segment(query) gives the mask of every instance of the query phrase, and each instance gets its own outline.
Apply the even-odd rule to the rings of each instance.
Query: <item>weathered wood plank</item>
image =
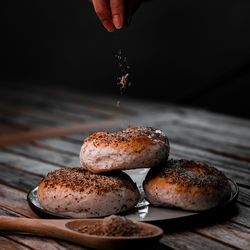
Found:
[[[4,237],[0,236],[0,249],[5,250],[26,250],[31,248],[28,248],[22,245],[8,239]]]
[[[48,101],[45,102],[44,99],[38,98],[40,97],[36,98],[30,96],[26,98],[22,95],[23,96],[16,95],[16,97],[15,94],[7,97],[1,96],[1,104],[9,107],[10,106],[14,108],[14,107],[18,107],[24,111],[31,113],[37,113],[42,112],[41,115],[49,116],[53,115],[59,119],[59,120],[64,119],[62,120],[82,121],[89,120],[87,121],[93,120],[94,122],[94,120],[98,121],[98,120],[106,118],[101,115],[96,115],[89,112],[88,111],[88,110],[80,112],[77,113],[76,111],[68,110],[70,108],[65,107],[66,104],[62,104],[58,105],[59,104]]]
[[[234,142],[230,141],[223,136],[211,132],[205,133],[194,128],[190,129],[177,128],[173,128],[169,126],[167,131],[169,135],[170,140],[177,143],[188,146],[192,146],[203,149],[212,151],[219,154],[226,154],[230,157],[235,158],[241,158],[246,159],[250,162],[250,145],[246,146],[242,145],[243,140],[239,140]]]
[[[20,191],[16,189],[0,184],[0,206],[4,207],[10,210],[22,215],[26,217],[35,218],[39,218],[39,216],[32,211],[27,202],[27,193],[25,192]]]
[[[69,135],[62,138],[64,138],[68,140],[71,140],[72,142],[82,144],[83,140],[91,134],[97,131],[91,131],[91,132],[87,134],[83,134]]]
[[[70,142],[62,139],[58,139],[57,138],[53,139],[39,140],[39,144],[55,148],[60,150],[65,151],[79,155],[81,147],[81,144]]]
[[[30,142],[35,140],[55,137],[64,136],[70,134],[88,133],[89,131],[96,130],[100,130],[108,128],[116,127],[121,125],[121,120],[117,119],[101,121],[97,123],[96,122],[80,123],[70,126],[55,127],[39,129],[34,130],[20,133],[16,135],[4,135],[0,136],[0,146],[6,146],[24,143]]]
[[[8,123],[0,122],[0,135],[6,134],[4,133],[11,134],[18,133],[18,132],[27,130],[28,129],[24,126],[20,126],[14,125],[10,123]]]
[[[250,243],[250,229],[241,226],[230,222],[227,222],[223,224],[215,224],[210,226],[206,226],[205,228],[195,230],[195,231],[212,238],[213,239],[221,241],[241,249],[249,249]]]
[[[239,187],[239,196],[238,201],[241,203],[246,205],[250,207],[250,190],[249,188]]]
[[[21,105],[31,105],[34,107],[40,107],[47,108],[48,106],[58,113],[58,110],[63,110],[64,112],[72,115],[76,117],[90,120],[95,120],[109,118],[113,117],[113,112],[110,111],[103,106],[99,105],[98,109],[92,106],[94,105],[90,103],[81,103],[67,100],[64,96],[60,98],[58,93],[52,96],[48,93],[45,94],[40,91],[36,91],[32,92],[32,89],[29,88],[28,90],[19,89],[15,92],[9,90],[5,90],[2,95],[0,94],[1,98],[6,101],[11,100],[13,103]],[[8,99],[5,97],[7,92]]]
[[[164,122],[159,123],[155,122],[155,127],[159,128],[165,131],[169,137],[171,142],[172,141],[183,145],[192,146],[199,148],[210,150],[218,153],[227,154],[233,158],[241,158],[246,159],[250,162],[250,155],[249,153],[250,149],[249,140],[248,140],[234,136],[230,136],[230,131],[226,131],[222,134],[221,132],[217,132],[211,129],[212,130],[203,129],[199,127],[189,127],[184,124],[179,125],[178,123],[171,124],[167,124]],[[248,132],[250,134],[250,128]]]
[[[50,119],[47,117],[48,118],[37,117],[37,115],[33,113],[34,114],[29,113],[25,113],[20,111],[9,110],[5,108],[1,109],[0,110],[0,120],[6,122],[15,124],[20,125],[28,126],[34,128],[46,127],[53,126],[60,126],[70,124],[72,123],[63,122],[55,119]]]
[[[29,174],[29,173],[21,171],[20,171],[17,169],[13,169],[3,165],[4,164],[0,164],[0,182],[26,191],[29,191],[38,185],[39,185],[42,178],[38,176],[34,175],[36,172],[31,170],[33,174]]]
[[[210,239],[197,234],[193,232],[183,231],[185,232],[166,233],[160,241],[163,244],[167,244],[165,245],[169,246],[174,249],[184,249],[188,250],[197,249],[209,250],[214,249],[232,249],[232,248]]]
[[[189,147],[181,145],[182,144],[171,143],[170,150],[170,155],[182,155],[192,157],[204,158],[204,161],[207,161],[212,163],[216,163],[216,164],[221,166],[221,167],[225,166],[227,168],[234,169],[240,171],[242,171],[248,174],[250,174],[249,165],[250,163],[243,160],[235,159],[230,158],[226,156],[214,154],[213,152],[206,151],[206,150]]]
[[[245,207],[247,206],[242,205],[239,203],[237,203],[237,216],[234,217],[230,220],[232,221],[240,224],[245,226],[246,227],[250,228],[250,207]]]
[[[6,208],[0,206],[0,216],[9,216],[16,217],[20,217],[20,215],[19,214],[12,211]]]
[[[6,164],[14,167],[24,171],[34,173],[38,175],[43,176],[49,172],[50,171],[57,169],[59,169],[60,168],[56,166],[51,164],[40,162],[42,161],[32,159],[19,155],[3,151],[3,149],[0,149],[0,163]]]
[[[166,122],[175,122],[175,124],[182,124],[188,127],[199,127],[210,131],[212,130],[223,133],[230,132],[229,135],[237,135],[243,137],[244,132],[249,131],[250,120],[246,119],[230,116],[224,114],[207,111],[203,109],[182,107],[176,105],[167,104],[163,105],[161,110],[159,110],[158,117],[157,121]],[[237,128],[242,129],[237,131]],[[154,106],[154,103],[151,104]],[[249,137],[249,135],[246,136]]]
[[[109,96],[108,101],[102,98],[102,96],[90,94],[78,93],[69,88],[69,90],[61,88],[48,88],[40,86],[34,86],[28,89],[18,90],[20,91],[24,91],[24,94],[28,93],[33,95],[39,92],[39,95],[43,97],[49,97],[56,102],[63,102],[67,103],[74,104],[74,107],[78,106],[82,107],[86,107],[89,112],[97,113],[102,114],[108,117],[115,115],[134,115],[135,113],[132,109],[128,109],[124,107],[116,108],[117,97],[113,97]]]
[[[69,117],[64,116],[66,115],[62,115],[50,112],[50,110],[46,110],[46,112],[43,108],[42,110],[37,108],[26,106],[21,104],[16,105],[7,101],[3,102],[3,100],[1,100],[0,105],[0,110],[5,109],[7,109],[7,111],[18,112],[19,114],[23,114],[32,115],[32,116],[51,121],[61,121],[66,124],[70,124],[78,122],[82,122],[85,120],[84,119]]]
[[[22,144],[14,146],[8,147],[7,148],[7,149],[15,152],[24,154],[31,158],[34,157],[41,160],[51,164],[55,164],[63,167],[66,166],[79,166],[80,163],[78,155],[70,155],[63,152],[53,151],[51,149],[39,147],[38,148],[37,144]]]

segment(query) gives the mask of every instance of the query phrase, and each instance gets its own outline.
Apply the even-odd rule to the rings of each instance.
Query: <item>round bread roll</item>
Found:
[[[168,158],[169,150],[169,145],[168,138],[164,135],[162,131],[149,127],[139,127],[137,128],[128,128],[128,129],[113,133],[102,132],[96,133],[85,139],[80,152],[80,160],[82,167],[92,172],[97,173],[106,172],[116,170],[123,170],[139,168],[150,168],[164,161]]]
[[[140,195],[136,185],[128,175],[120,171],[114,173],[102,174],[97,175],[81,168],[61,168],[61,169],[48,173],[46,177],[44,177],[38,188],[38,199],[43,208],[51,212],[70,217],[76,218],[99,217],[118,213],[126,211],[132,208],[137,204]]]
[[[199,211],[210,209],[218,205],[230,197],[231,191],[230,185],[227,179],[223,173],[213,167],[207,165],[207,164],[199,162],[186,160],[170,160],[163,164],[154,168],[150,169],[144,181],[143,186],[146,196],[149,202],[156,206],[171,207],[178,207],[186,210]]]

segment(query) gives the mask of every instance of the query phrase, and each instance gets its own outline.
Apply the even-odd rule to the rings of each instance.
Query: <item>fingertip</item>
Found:
[[[113,23],[116,29],[121,29],[122,28],[122,24],[120,15],[116,14],[117,15],[114,15],[112,19],[113,21]]]
[[[105,20],[102,22],[104,27],[105,27],[107,31],[112,32],[115,30],[115,27],[112,22],[108,20]]]

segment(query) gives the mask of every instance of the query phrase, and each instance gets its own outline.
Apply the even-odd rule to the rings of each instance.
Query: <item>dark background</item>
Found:
[[[118,67],[114,56],[119,48],[125,51],[131,68],[133,79],[133,85],[125,95],[140,98],[144,98],[200,107],[216,111],[244,117],[250,117],[249,105],[250,75],[250,0],[233,1],[215,0],[210,1],[176,0],[154,0],[143,5],[134,16],[131,26],[127,29],[109,33],[102,27],[95,14],[91,5],[87,0],[35,1],[24,1],[10,0],[1,2],[1,61],[0,80],[1,84],[12,83],[24,85],[33,84],[71,86],[83,92],[87,91],[114,94],[120,93],[116,83]]]

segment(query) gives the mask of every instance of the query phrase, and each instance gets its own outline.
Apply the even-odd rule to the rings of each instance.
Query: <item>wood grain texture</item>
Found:
[[[30,208],[27,202],[27,193],[4,185],[2,184],[0,184],[0,206],[4,207],[10,210],[22,215],[26,217],[35,218],[39,218],[39,216],[34,213]]]
[[[80,166],[79,155],[70,155],[61,151],[60,152],[56,151],[52,151],[50,146],[50,149],[37,146],[39,144],[21,144],[19,145],[13,146],[6,148],[12,152],[17,152],[32,158],[32,157],[48,163],[51,164],[55,164],[62,167],[67,166]]]
[[[28,248],[11,240],[8,239],[8,238],[1,236],[0,235],[0,249],[3,250],[26,250],[31,248]],[[0,234],[1,235],[1,232]]]
[[[59,118],[59,120],[73,121],[77,122],[82,121],[96,121],[106,119],[107,117],[103,115],[99,114],[91,113],[85,111],[84,106],[80,113],[78,108],[78,110],[71,109],[65,102],[60,103],[56,103],[49,101],[45,101],[45,98],[34,97],[28,96],[25,99],[25,95],[20,97],[21,96],[15,97],[15,93],[14,95],[7,98],[2,96],[1,103],[6,106],[17,107],[25,112],[32,113],[39,113],[43,116],[50,116],[52,115]],[[26,99],[30,97],[32,99]]]
[[[82,144],[80,143],[75,143],[58,138],[54,138],[56,139],[52,139],[40,140],[36,143],[40,143],[38,144],[46,146],[53,148],[61,150],[63,152],[69,152],[76,155],[77,156],[79,156],[80,151]]]
[[[117,98],[109,97],[108,99],[104,99],[101,95],[94,95],[84,94],[82,91],[80,94],[77,92],[60,88],[48,88],[40,86],[34,86],[30,88],[19,88],[19,90],[23,94],[27,93],[34,96],[39,91],[39,97],[43,99],[48,98],[55,103],[60,104],[65,103],[68,108],[68,104],[72,105],[73,110],[77,110],[80,108],[82,112],[86,113],[101,114],[109,117],[115,115],[115,116],[120,115],[135,115],[131,108],[128,109],[124,107],[117,108],[116,105]]]
[[[15,154],[5,151],[3,150],[5,149],[0,149],[0,164],[2,163],[5,165],[9,165],[10,167],[17,168],[25,172],[28,172],[35,173],[38,175],[43,176],[47,174],[50,171],[54,170],[59,169],[59,167],[54,165],[42,162],[38,160],[31,159],[21,155]]]
[[[37,186],[40,182],[42,178],[36,175],[35,171],[30,174],[21,170],[11,168],[2,164],[0,164],[0,181],[1,183],[5,183],[7,185],[13,186],[22,190],[28,191]]]
[[[20,126],[9,123],[4,122],[0,122],[0,135],[7,134],[12,134],[16,133],[16,134],[22,131],[28,130],[28,128],[24,126]]]
[[[8,107],[1,107],[0,105],[0,120],[5,122],[12,123],[23,126],[28,126],[32,128],[36,128],[54,126],[58,126],[66,124],[71,124],[69,123],[60,121],[53,118],[39,116],[37,113],[33,113],[29,112],[27,113],[20,110],[12,109],[8,109]]]
[[[101,119],[110,118],[122,112],[115,107],[115,101],[113,105],[107,106],[100,104],[96,106],[97,103],[92,101],[93,102],[82,102],[74,98],[70,100],[64,97],[59,95],[59,91],[57,94],[44,93],[35,91],[33,93],[31,89],[27,90],[19,89],[18,94],[14,92],[6,91],[8,96],[6,99],[6,94],[1,96],[1,92],[0,94],[1,98],[6,102],[10,101],[16,105],[20,105],[26,107],[33,107],[41,109],[44,109],[48,111],[51,109],[53,113],[57,114],[60,113],[66,114],[76,118],[87,120],[97,120]]]
[[[250,208],[240,204],[241,203],[237,203],[237,216],[234,217],[230,220],[235,223],[239,223],[241,225],[250,229]]]
[[[163,237],[160,242],[169,246],[174,249],[184,249],[191,250],[195,248],[196,249],[202,249],[206,250],[215,249],[232,249],[232,248],[221,243],[215,241],[209,238],[204,237],[193,232],[183,231],[185,232],[173,233],[166,233]]]
[[[71,123],[82,122],[86,120],[87,119],[83,119],[83,117],[75,117],[71,115],[71,116],[66,113],[61,114],[60,112],[57,113],[50,109],[49,105],[47,105],[47,109],[42,108],[42,110],[38,107],[29,107],[29,105],[23,103],[19,104],[14,104],[11,102],[1,100],[0,106],[0,110],[1,110],[14,111],[19,113],[20,114],[30,114],[35,117],[42,118],[46,120],[59,121],[66,123]]]
[[[0,146],[6,146],[30,142],[34,140],[46,138],[57,137],[66,135],[71,134],[84,133],[88,133],[88,131],[103,129],[120,126],[122,124],[121,123],[120,119],[115,119],[113,120],[101,121],[97,123],[95,122],[81,123],[75,124],[77,125],[68,126],[52,127],[48,128],[34,129],[35,130],[20,133],[17,135],[4,135],[0,136]]]
[[[230,245],[241,249],[249,249],[250,243],[250,229],[248,229],[239,225],[234,224],[229,222],[224,223],[226,224],[221,225],[215,224],[216,225],[207,226],[206,228],[197,230],[195,231],[200,233],[200,234],[208,236],[215,240],[225,242]]]
[[[240,187],[239,190],[240,190],[239,193],[239,197],[238,202],[239,202],[250,207],[250,189],[248,188]]]

